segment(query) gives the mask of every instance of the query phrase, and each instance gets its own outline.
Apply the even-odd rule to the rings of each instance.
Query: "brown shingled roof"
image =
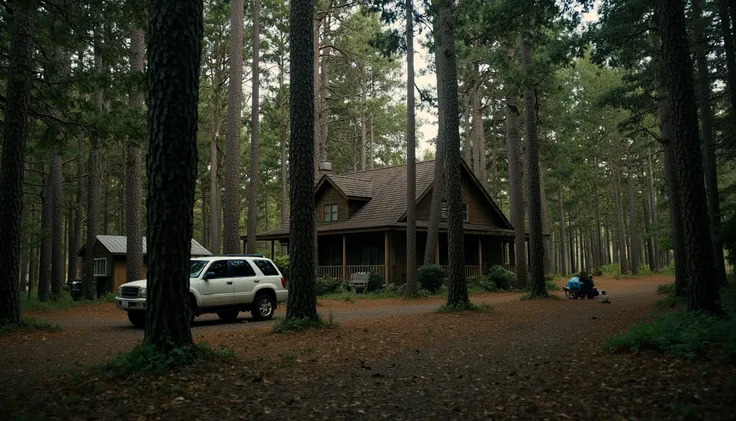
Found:
[[[406,226],[406,222],[399,222],[406,209],[406,165],[399,165],[355,172],[343,175],[326,174],[317,182],[317,189],[328,180],[339,188],[346,197],[371,198],[353,213],[349,220],[326,223],[318,223],[318,232],[342,232],[354,230],[387,229],[399,229]],[[416,169],[416,199],[422,197],[433,184],[435,161],[417,162]],[[506,227],[499,228],[473,224],[464,224],[465,230],[472,231],[492,232],[500,235],[513,235],[513,228],[509,222]],[[257,234],[259,239],[288,236],[289,226],[288,222],[277,229]],[[426,221],[417,221],[417,226],[420,230],[426,226]],[[442,230],[447,229],[444,222],[439,225]],[[494,203],[493,207],[503,214]],[[471,178],[477,181],[471,172]],[[487,198],[492,201],[486,191]],[[504,215],[503,221],[508,222]],[[463,165],[467,171],[467,166]]]

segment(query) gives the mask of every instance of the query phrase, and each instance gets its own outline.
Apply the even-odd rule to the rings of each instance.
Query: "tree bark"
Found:
[[[68,279],[71,281],[79,279],[79,261],[77,253],[81,245],[82,215],[82,211],[84,204],[84,184],[86,180],[83,157],[84,149],[84,143],[80,138],[77,143],[78,154],[76,160],[76,170],[77,184],[75,201],[74,218],[70,240],[70,252],[68,260]]]
[[[320,32],[321,20],[327,14],[324,12],[319,12],[315,10],[316,15],[312,23],[313,37],[314,42],[312,47],[313,59],[313,80],[314,122],[314,155],[313,159],[314,169],[314,175],[315,183],[319,178],[319,163],[320,159],[319,152],[321,149],[321,127],[320,123],[321,107],[322,103],[320,99],[321,95],[320,64],[320,43],[319,36]],[[318,247],[315,242],[315,254]],[[317,241],[317,235],[315,230],[315,241]],[[318,4],[315,4],[314,8],[318,8]]]
[[[291,69],[290,74],[290,140],[289,144],[290,178],[290,266],[289,293],[286,320],[306,319],[319,320],[316,308],[316,268],[315,253],[316,233],[314,196],[315,150],[315,88],[314,59],[315,43],[313,23],[314,19],[314,9],[312,0],[292,0],[290,14],[290,29],[289,36]]]
[[[240,216],[241,188],[240,163],[241,147],[240,143],[242,95],[244,2],[240,0],[233,0],[231,4],[230,26],[231,30],[230,51],[229,57],[230,65],[230,71],[228,91],[228,108],[226,142],[226,168],[223,243],[223,252],[229,254],[236,254],[241,252],[239,235],[240,229]]]
[[[515,93],[510,89],[506,96],[506,131],[508,158],[509,188],[510,212],[511,222],[514,227],[515,265],[517,288],[523,288],[527,286],[526,234],[525,229],[524,201],[521,156],[520,147],[521,142],[520,129],[520,115],[516,100]]]
[[[63,204],[62,199],[63,191],[62,186],[63,180],[62,163],[62,159],[58,151],[58,145],[52,146],[50,175],[49,179],[51,220],[51,272],[50,276],[51,292],[51,299],[56,300],[59,298],[64,280],[65,268],[64,264],[63,243],[64,232],[63,229]]]
[[[283,131],[281,134],[280,149],[281,154],[280,158],[281,172],[281,225],[286,224],[288,217],[288,198],[289,192],[287,187],[288,169],[287,165],[288,153],[288,143],[289,131],[288,122],[284,120]],[[279,94],[282,102],[280,103],[282,109],[288,107],[288,103],[284,100],[288,98],[286,95],[284,81],[284,60],[279,58],[279,73],[278,78]],[[287,119],[288,121],[288,112],[287,114]]]
[[[260,60],[260,0],[253,0],[253,27],[252,50],[252,83],[251,140],[250,163],[250,178],[248,208],[247,241],[246,253],[255,253],[258,225],[258,194],[259,172],[258,174],[260,155],[259,149],[260,135],[260,106],[259,102],[260,86],[260,70],[259,66]]]
[[[653,238],[652,231],[650,228],[649,212],[650,208],[648,200],[645,194],[643,202],[643,209],[645,228],[646,232],[648,236],[646,243],[647,258],[650,270],[653,272],[655,271],[655,258],[653,246]]]
[[[464,125],[463,148],[464,159],[467,165],[472,169],[474,169],[474,149],[472,145],[473,141],[473,132],[471,128],[471,104],[472,88],[466,88],[467,92],[464,96],[465,103],[464,118]],[[471,80],[470,85],[474,84]]]
[[[142,240],[141,214],[142,210],[142,156],[141,145],[134,139],[128,143],[125,177],[125,230],[127,239],[126,244],[127,253],[126,260],[126,278],[127,282],[145,279]],[[130,58],[131,72],[138,75],[144,71],[145,43],[143,28],[133,28],[131,36],[131,49]],[[135,108],[144,108],[143,93],[140,89],[134,89],[130,95],[130,105]]]
[[[38,297],[40,301],[48,301],[51,278],[52,248],[51,240],[52,222],[51,197],[50,178],[47,174],[43,179],[44,186],[42,192],[41,232],[41,237],[39,259]]]
[[[603,264],[603,254],[601,234],[601,226],[600,209],[598,193],[598,162],[596,158],[594,161],[593,178],[593,190],[595,214],[595,235],[594,242],[595,240],[594,253],[594,266],[599,269]]]
[[[524,106],[527,166],[527,181],[529,200],[529,232],[530,254],[529,270],[531,278],[531,296],[547,296],[544,272],[544,251],[542,213],[540,185],[539,150],[539,142],[537,134],[536,95],[531,80],[533,75],[532,60],[532,45],[530,39],[524,39],[522,43],[521,62],[527,78],[524,91]]]
[[[469,303],[467,284],[465,278],[464,236],[463,219],[461,177],[462,166],[460,147],[457,69],[455,42],[455,9],[454,0],[437,0],[439,18],[435,22],[435,31],[438,89],[438,112],[444,114],[443,136],[445,144],[445,163],[448,229],[448,291],[447,306],[461,306]]]
[[[559,255],[560,259],[560,271],[563,275],[567,273],[566,258],[565,237],[566,239],[565,231],[564,208],[562,185],[561,183],[558,191],[559,213],[559,233],[560,251]]]
[[[163,352],[192,344],[189,322],[191,300],[189,296],[189,268],[197,172],[197,131],[199,82],[203,29],[203,2],[196,0],[180,0],[174,3],[164,0],[153,0],[149,10],[148,81],[149,125],[149,151],[147,161],[149,180],[147,191],[147,240],[148,264],[146,325],[143,341]],[[170,51],[177,51],[177,60],[171,60]],[[172,223],[179,229],[171,230]]]
[[[634,193],[634,189],[633,166],[631,154],[629,153],[627,162],[628,164],[627,172],[628,186],[629,218],[630,238],[630,242],[631,271],[632,275],[638,275],[639,259],[639,245],[637,229],[637,224],[636,205]]]
[[[654,185],[654,178],[651,152],[648,150],[648,161],[649,169],[648,173],[649,177],[649,191],[651,210],[652,229],[653,261],[653,271],[658,274],[661,270],[659,246],[659,241],[658,230],[659,232],[658,221],[657,208],[656,191]]]
[[[415,100],[414,81],[413,1],[414,0],[405,0],[405,16],[407,51],[407,81],[406,85],[407,99],[406,131],[407,147],[407,189],[406,194],[407,208],[406,212],[407,218],[407,238],[406,297],[411,298],[418,296],[416,277],[416,263],[417,259],[416,240],[416,156]]]
[[[217,151],[218,153],[217,143],[218,131],[215,129],[210,142],[210,225],[210,251],[215,254],[219,253],[221,248],[220,243],[220,217],[221,213],[220,208],[220,189],[218,181],[218,162]]]
[[[734,7],[729,12],[729,0],[718,0],[720,24],[721,32],[723,39],[726,56],[727,80],[731,110],[732,123],[736,128],[736,42],[734,39],[734,35],[731,29],[731,22],[735,17],[732,15]]]
[[[34,7],[30,1],[16,1],[12,3],[13,15],[10,24],[10,45],[8,61],[8,76],[6,86],[6,101],[4,113],[2,158],[0,168],[0,237],[0,266],[3,270],[0,280],[0,323],[17,323],[21,320],[19,291],[17,277],[21,260],[21,254],[24,175],[24,165],[28,128],[28,114],[30,99],[33,46],[32,42],[33,18]]]
[[[473,136],[474,154],[476,161],[474,167],[474,171],[484,188],[488,191],[488,180],[487,161],[485,147],[485,136],[483,118],[483,111],[481,99],[482,94],[479,77],[479,63],[474,63],[473,68],[475,85],[473,90],[472,97]]]
[[[680,195],[682,229],[683,233],[685,255],[687,262],[687,278],[689,282],[689,294],[688,309],[692,311],[702,311],[721,314],[719,284],[714,265],[714,258],[710,231],[701,229],[709,223],[706,191],[703,183],[704,179],[692,69],[692,64],[690,59],[685,19],[684,4],[678,0],[659,0],[660,30],[662,41],[665,75],[668,91],[668,98],[672,108],[674,158],[678,175],[677,189]]]
[[[693,27],[695,58],[697,66],[696,84],[698,104],[700,111],[701,132],[703,137],[702,149],[703,169],[705,176],[705,188],[714,262],[716,280],[721,285],[728,285],[725,265],[725,260],[723,250],[723,242],[721,238],[721,222],[716,155],[713,122],[713,111],[710,96],[711,92],[707,56],[710,52],[705,32],[706,28],[705,18],[702,14],[703,0],[692,0]]]
[[[540,191],[542,226],[544,250],[544,271],[545,275],[551,272],[552,261],[551,252],[553,248],[551,241],[548,214],[546,189],[545,182],[544,171],[540,169],[540,174],[539,178],[540,182]]]
[[[613,187],[615,202],[616,234],[616,238],[619,262],[622,274],[628,274],[629,271],[628,266],[628,262],[626,252],[625,225],[623,219],[622,200],[620,189],[619,176],[615,173],[613,176]]]

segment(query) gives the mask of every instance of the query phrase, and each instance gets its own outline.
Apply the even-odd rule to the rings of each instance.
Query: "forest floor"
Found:
[[[435,312],[442,299],[408,301],[396,299],[337,302],[323,300],[320,312],[333,315],[340,328],[285,335],[273,334],[269,323],[242,322],[226,324],[207,318],[194,325],[194,340],[234,350],[238,357],[159,375],[107,377],[98,365],[118,352],[131,349],[141,337],[141,331],[127,327],[124,313],[105,310],[104,305],[39,315],[64,327],[62,332],[25,334],[0,337],[0,405],[3,417],[22,419],[198,419],[202,420],[267,419],[460,419],[615,419],[732,419],[736,398],[736,366],[684,361],[653,353],[609,353],[600,348],[606,339],[651,316],[653,302],[664,297],[655,293],[658,284],[672,282],[672,278],[660,276],[626,280],[596,278],[597,287],[608,290],[612,302],[606,305],[595,300],[575,301],[563,299],[522,301],[519,294],[487,294],[470,297],[476,303],[490,303],[490,310],[445,315]]]

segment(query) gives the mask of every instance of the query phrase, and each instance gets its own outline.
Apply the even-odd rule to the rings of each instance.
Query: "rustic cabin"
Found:
[[[378,272],[389,282],[404,282],[406,273],[406,165],[399,165],[339,175],[324,170],[316,184],[315,193],[318,239],[318,275],[346,281],[355,272]],[[486,266],[501,265],[512,268],[514,264],[513,226],[466,164],[462,162],[462,190],[465,242],[466,276],[480,276]],[[435,175],[435,161],[417,162],[416,218],[417,222],[417,263],[423,262]],[[270,241],[272,253],[277,242],[283,253],[288,253],[289,227],[287,223],[277,229],[257,234],[257,241]],[[435,263],[446,267],[448,261],[446,208],[443,202],[443,212]],[[247,236],[241,236],[245,246]]]

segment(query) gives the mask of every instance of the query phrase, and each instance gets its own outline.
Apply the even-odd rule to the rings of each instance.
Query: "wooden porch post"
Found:
[[[482,242],[482,236],[478,236],[478,248],[479,268],[479,276],[483,276],[483,263]]]
[[[440,265],[440,255],[439,240],[439,236],[438,234],[438,239],[436,244],[435,257],[435,263],[436,265]]]
[[[342,239],[342,280],[343,282],[347,281],[346,264],[346,234],[343,234]]]
[[[390,255],[389,250],[389,232],[385,230],[384,235],[384,268],[385,266],[384,273],[384,281],[388,281],[389,269],[389,259]]]

